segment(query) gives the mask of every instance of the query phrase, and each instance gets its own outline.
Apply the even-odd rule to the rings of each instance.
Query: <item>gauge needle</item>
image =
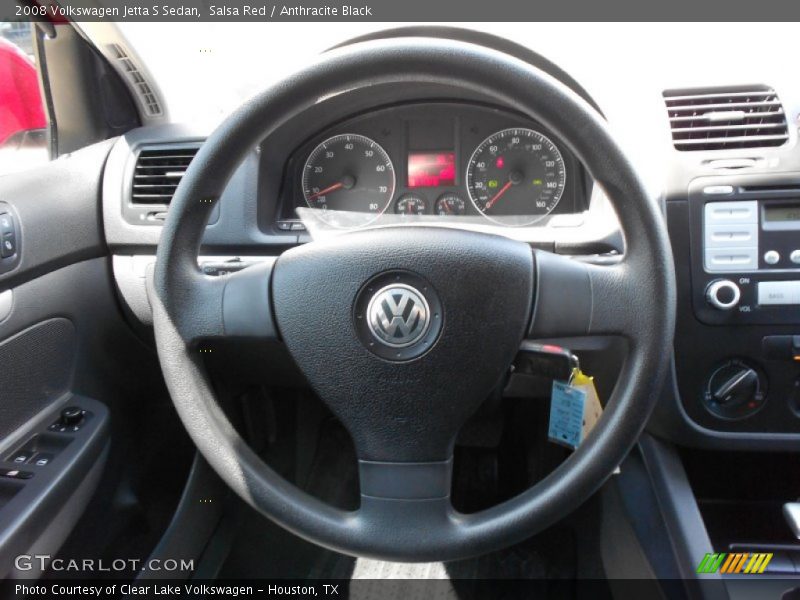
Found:
[[[309,196],[307,199],[309,201],[316,199],[316,198],[337,190],[345,186],[344,182],[338,182],[334,184]]]
[[[510,180],[485,204],[485,211],[491,208],[505,193],[514,183],[514,182]]]

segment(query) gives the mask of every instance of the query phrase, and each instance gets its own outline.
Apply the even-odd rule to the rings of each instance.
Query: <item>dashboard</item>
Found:
[[[597,262],[615,261],[626,249],[615,214],[603,192],[556,133],[507,106],[496,105],[478,91],[465,91],[446,84],[376,85],[324,98],[295,114],[250,151],[230,181],[207,226],[199,263],[208,274],[223,274],[260,260],[272,260],[289,247],[360,228],[416,223],[475,229],[522,240],[537,248]],[[774,131],[798,119],[800,100],[790,84],[777,90],[761,85],[730,85],[660,91],[652,97],[635,96],[644,118],[629,126],[643,128],[637,139],[648,141],[647,152],[631,153],[632,159],[657,167],[661,180],[652,200],[660,202],[671,237],[678,289],[677,323],[673,369],[648,429],[690,447],[784,449],[800,440],[800,350],[798,210],[800,194],[800,156],[794,127],[773,143]],[[114,275],[128,311],[147,328],[151,316],[143,284],[151,266],[169,200],[136,200],[137,173],[159,182],[157,162],[170,174],[185,168],[209,132],[190,126],[160,124],[137,129],[120,138],[108,157],[103,185],[104,229],[114,256]],[[705,112],[744,98],[757,109],[777,112],[732,115],[754,123],[704,124]],[[754,138],[736,142],[713,133],[730,127],[732,132],[751,131]],[[611,350],[591,347],[607,362]]]
[[[282,219],[290,219],[300,212],[337,229],[412,220],[439,221],[472,217],[475,222],[502,227],[527,227],[546,223],[552,215],[581,213],[587,209],[590,181],[581,165],[554,134],[538,123],[503,110],[484,105],[442,102],[409,104],[372,111],[344,121],[315,134],[290,155],[282,197]]]

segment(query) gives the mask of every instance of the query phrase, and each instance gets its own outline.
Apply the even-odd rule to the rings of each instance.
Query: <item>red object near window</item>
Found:
[[[16,132],[46,127],[46,120],[35,66],[28,56],[7,40],[0,38],[0,145]]]

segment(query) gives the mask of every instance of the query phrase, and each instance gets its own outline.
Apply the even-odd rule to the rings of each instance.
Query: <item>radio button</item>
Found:
[[[706,298],[710,305],[719,310],[728,310],[734,308],[738,303],[741,297],[740,289],[736,284],[729,280],[717,280],[710,283],[706,290]]]
[[[708,223],[705,228],[705,248],[740,247],[756,247],[758,244],[758,237],[757,224],[738,224],[730,223],[718,224]]]
[[[712,272],[734,272],[755,271],[758,267],[758,249],[754,247],[750,248],[705,248],[705,266],[707,271]]]
[[[764,254],[763,258],[764,262],[770,265],[776,265],[780,260],[780,255],[777,251],[773,250],[769,250]]]
[[[795,305],[800,304],[800,281],[772,281],[770,282],[759,282],[757,296],[759,305]]]
[[[723,195],[732,194],[734,190],[733,186],[727,185],[714,185],[710,186],[706,186],[703,190],[703,193],[707,195]]]
[[[795,264],[800,264],[800,249],[798,249],[791,252],[790,257],[790,261]]]
[[[705,224],[711,224],[736,223],[758,223],[758,201],[727,201],[725,202],[710,202],[706,203],[704,208],[705,214]]]

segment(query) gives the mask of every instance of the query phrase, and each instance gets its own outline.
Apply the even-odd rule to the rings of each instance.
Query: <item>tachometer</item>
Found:
[[[566,171],[562,155],[551,140],[539,132],[525,128],[510,128],[495,133],[482,142],[472,154],[467,167],[466,180],[470,199],[478,210],[489,219],[505,225],[523,226],[533,224],[551,212],[561,199],[566,181]]]
[[[364,136],[353,134],[341,134],[325,140],[310,153],[303,170],[302,187],[304,196],[308,207],[325,210],[347,211],[380,214],[389,206],[395,189],[395,174],[393,165],[386,151],[376,142]]]

